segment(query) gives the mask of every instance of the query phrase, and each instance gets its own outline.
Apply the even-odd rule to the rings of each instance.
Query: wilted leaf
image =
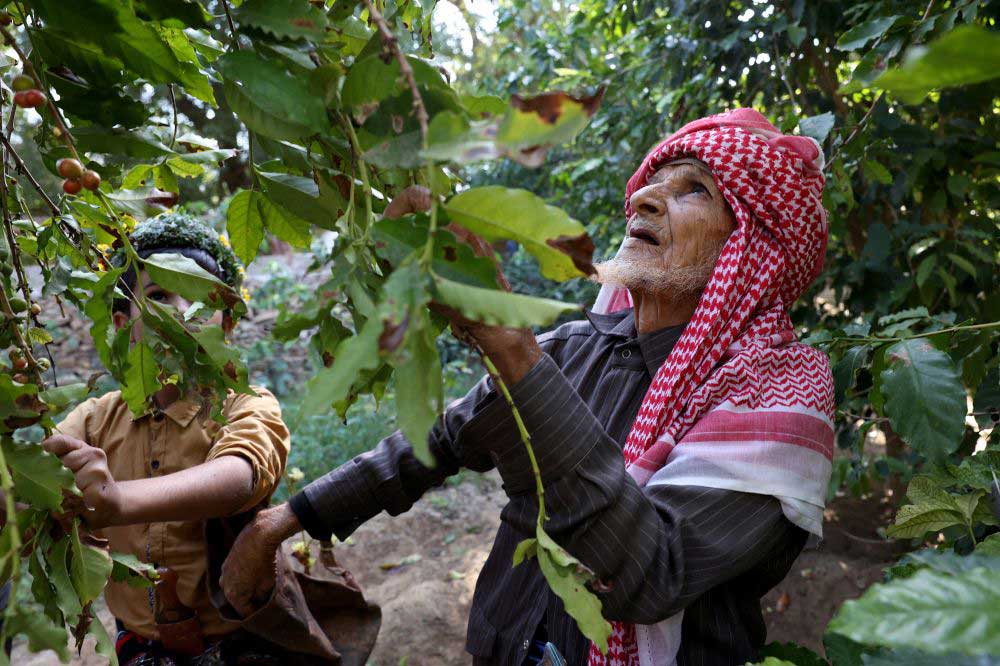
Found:
[[[549,241],[564,237],[579,238],[585,234],[584,226],[558,208],[549,205],[539,197],[525,190],[493,186],[467,189],[451,198],[444,207],[452,220],[488,241],[511,239],[519,242],[539,263],[542,274],[550,279],[564,280],[585,275],[574,264],[573,259],[550,245]]]
[[[526,98],[515,95],[511,97],[510,108],[501,122],[496,136],[497,142],[511,149],[519,150],[536,146],[557,145],[571,141],[587,124],[600,105],[604,92],[603,87],[589,97],[575,98],[563,92],[554,92]]]

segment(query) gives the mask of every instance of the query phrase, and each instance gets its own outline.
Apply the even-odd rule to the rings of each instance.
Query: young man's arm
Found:
[[[108,526],[173,521],[195,521],[237,513],[251,498],[254,491],[252,464],[240,456],[224,455],[188,469],[164,476],[128,481],[116,481],[109,470],[105,452],[78,439],[65,435],[54,435],[43,442],[44,449],[60,458],[61,462],[74,473],[76,482],[90,511],[83,516],[90,527],[98,528]]]

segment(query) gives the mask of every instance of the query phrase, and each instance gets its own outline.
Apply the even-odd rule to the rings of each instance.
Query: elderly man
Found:
[[[471,332],[497,366],[531,434],[545,489],[549,534],[596,573],[603,584],[597,592],[613,631],[606,656],[586,641],[545,582],[534,560],[512,568],[514,546],[533,531],[537,511],[532,471],[509,410],[487,377],[449,409],[428,437],[438,467],[421,466],[400,432],[310,485],[286,504],[264,512],[240,537],[223,571],[223,586],[232,604],[247,613],[271,585],[274,551],[283,539],[303,528],[316,538],[345,537],[378,512],[403,513],[425,492],[462,468],[499,470],[509,499],[490,555],[480,575],[472,605],[466,645],[476,664],[536,664],[549,641],[574,665],[742,664],[755,658],[766,636],[759,598],[783,578],[811,532],[819,536],[832,450],[832,379],[824,355],[796,342],[786,310],[819,273],[826,241],[821,152],[811,139],[782,135],[756,111],[741,109],[688,124],[653,150],[629,182],[626,196],[627,237],[615,259],[601,266],[602,293],[587,320],[570,323],[537,338],[528,330],[477,325]]]

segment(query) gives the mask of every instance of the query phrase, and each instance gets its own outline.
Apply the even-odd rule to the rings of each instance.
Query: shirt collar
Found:
[[[604,335],[612,335],[625,338],[636,338],[633,309],[629,309],[606,314],[601,314],[585,309],[585,315],[595,330]]]
[[[641,334],[636,333],[633,308],[607,314],[601,314],[585,309],[585,314],[592,325],[599,333],[637,341],[648,371],[651,377],[655,375],[660,366],[664,363],[670,352],[683,333],[687,323]]]
[[[152,412],[148,412],[138,417],[133,417],[133,421],[143,418],[151,414],[162,413],[169,417],[181,427],[186,428],[201,410],[201,406],[196,403],[183,400],[177,400],[163,410],[154,409]]]

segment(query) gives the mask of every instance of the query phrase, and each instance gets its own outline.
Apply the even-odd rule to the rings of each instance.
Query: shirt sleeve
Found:
[[[253,496],[238,512],[249,510],[270,496],[277,487],[283,473],[290,447],[290,434],[282,418],[280,406],[276,398],[268,390],[261,387],[253,387],[257,395],[234,394],[228,397],[224,410],[226,422],[219,432],[207,456],[206,461],[229,455],[239,456],[251,464],[253,475]]]
[[[98,446],[98,443],[89,441],[88,428],[92,415],[97,404],[97,398],[91,398],[79,404],[64,417],[57,425],[54,434],[62,434],[85,442],[93,446]]]
[[[595,572],[606,591],[599,593],[604,614],[608,619],[644,624],[656,623],[684,608],[706,591],[744,573],[776,553],[802,549],[806,534],[784,518],[779,502],[770,496],[701,487],[659,486],[640,488],[626,471],[620,448],[609,436],[551,358],[545,357],[510,391],[529,432],[542,477],[548,518],[545,529],[553,538]],[[511,498],[501,518],[526,535],[534,532],[537,513],[533,473],[523,445],[517,440],[497,449],[496,463]]]

